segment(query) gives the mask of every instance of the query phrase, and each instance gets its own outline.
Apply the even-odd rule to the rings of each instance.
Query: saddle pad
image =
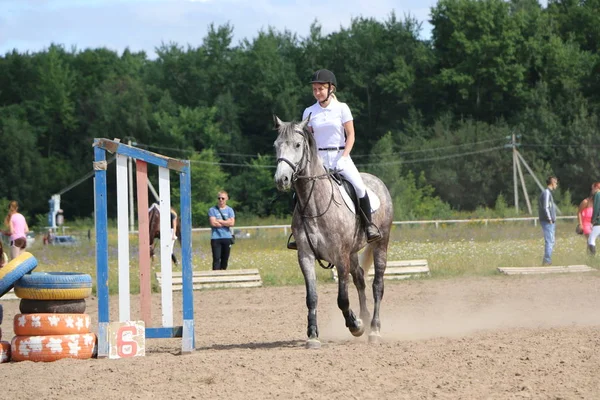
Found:
[[[347,192],[343,186],[344,185],[338,185],[343,199],[345,203],[348,208],[352,213],[356,214],[355,205]],[[381,205],[379,197],[369,188],[367,188],[367,193],[369,197],[371,208],[371,213],[375,212]]]

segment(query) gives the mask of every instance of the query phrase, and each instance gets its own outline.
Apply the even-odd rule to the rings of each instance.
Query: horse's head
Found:
[[[275,126],[278,131],[278,135],[274,144],[277,160],[277,167],[274,178],[279,191],[286,191],[290,190],[293,183],[300,172],[304,171],[310,161],[311,157],[310,153],[314,151],[314,140],[308,129],[307,125],[310,119],[310,114],[306,119],[300,122],[284,122],[274,115]]]

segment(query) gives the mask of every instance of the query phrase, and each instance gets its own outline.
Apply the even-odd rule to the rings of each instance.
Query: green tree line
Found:
[[[206,211],[220,188],[228,191],[239,216],[284,217],[291,213],[290,196],[278,194],[274,186],[273,113],[285,120],[300,119],[303,109],[314,102],[308,82],[314,69],[333,69],[339,82],[338,97],[349,104],[354,115],[357,138],[353,157],[359,169],[380,175],[393,193],[397,219],[444,217],[455,213],[490,209],[513,198],[512,151],[507,145],[512,134],[519,135],[519,150],[540,178],[554,173],[562,183],[558,198],[577,201],[587,195],[591,182],[600,179],[598,158],[600,101],[600,0],[550,0],[544,9],[537,0],[441,0],[430,10],[431,38],[420,38],[422,22],[410,16],[399,19],[393,12],[383,21],[358,16],[346,28],[324,35],[318,20],[312,23],[307,37],[269,28],[248,39],[233,44],[233,25],[209,26],[200,47],[163,43],[156,48],[156,57],[126,50],[121,54],[105,48],[79,49],[53,44],[39,52],[12,50],[0,58],[0,200],[17,199],[29,217],[46,214],[50,197],[92,171],[94,137],[119,138],[163,155],[192,160],[193,225],[206,225]],[[62,206],[68,219],[93,215],[93,186],[90,178],[63,195]],[[539,190],[531,177],[526,177],[529,194],[534,200]],[[114,171],[108,180],[114,184]]]

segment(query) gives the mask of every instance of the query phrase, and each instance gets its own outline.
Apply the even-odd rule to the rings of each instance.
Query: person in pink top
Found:
[[[23,215],[18,212],[18,205],[17,201],[11,201],[9,205],[9,211],[4,222],[8,229],[8,230],[4,232],[6,235],[10,235],[10,249],[11,259],[15,258],[25,250],[27,242],[26,237],[26,233],[30,231]]]
[[[594,195],[596,192],[600,190],[600,182],[597,182],[592,185],[590,195],[581,202],[579,206],[578,215],[578,232],[588,237],[591,232],[592,228],[593,201]]]

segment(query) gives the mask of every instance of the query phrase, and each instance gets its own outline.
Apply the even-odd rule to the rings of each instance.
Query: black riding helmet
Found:
[[[309,83],[328,83],[333,84],[337,89],[337,81],[335,76],[334,73],[326,69],[320,69],[315,72],[312,76],[311,82]]]

